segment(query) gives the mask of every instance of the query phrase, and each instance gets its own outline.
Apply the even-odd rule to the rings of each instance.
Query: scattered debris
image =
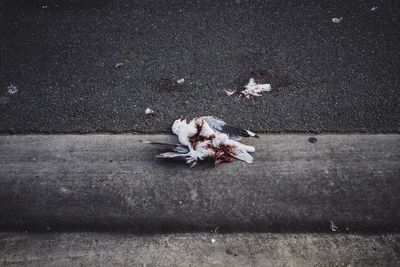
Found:
[[[254,158],[248,153],[255,152],[255,147],[246,145],[239,142],[242,137],[258,137],[255,133],[232,126],[227,124],[223,121],[211,116],[193,118],[189,123],[186,118],[181,118],[175,121],[172,126],[172,132],[178,136],[179,143],[175,144],[146,141],[142,141],[146,143],[165,146],[169,147],[172,151],[163,153],[157,156],[160,158],[172,158],[185,160],[187,164],[191,164],[192,168],[199,160],[212,159],[215,166],[223,162],[232,162],[235,158],[251,164]]]
[[[43,9],[47,9],[49,7],[46,5],[42,5],[41,8]]]
[[[115,66],[115,68],[119,68],[123,66],[123,63],[117,63]]]
[[[4,105],[8,103],[10,100],[8,97],[0,97],[0,105]]]
[[[318,141],[316,137],[310,137],[308,140],[309,142],[313,144],[316,143],[318,142],[316,141]]]
[[[241,91],[232,89],[229,89],[225,90],[226,94],[229,96],[230,96],[237,93],[243,94],[247,99],[249,99],[255,96],[261,96],[261,92],[267,92],[271,90],[271,85],[269,84],[260,84],[256,83],[254,78],[250,78],[250,79],[247,85],[244,86],[245,89]]]
[[[155,115],[155,111],[149,108],[146,108],[145,113],[147,115],[154,116]]]
[[[376,6],[373,7],[369,10],[372,11],[372,12],[377,10],[379,8]]]
[[[243,87],[246,89],[240,92],[245,95],[248,99],[254,96],[261,96],[260,92],[269,91],[271,90],[271,88],[270,84],[257,84],[253,78],[250,78],[249,83],[245,86]]]
[[[12,84],[11,83],[8,87],[7,85],[7,92],[8,94],[12,95],[16,93],[17,93],[18,90],[16,86]]]
[[[184,80],[186,79],[182,78],[176,81],[178,84],[182,84],[186,81]]]
[[[233,95],[234,94],[238,93],[238,90],[231,89],[227,89],[226,91],[225,89],[226,94],[229,96]]]
[[[235,256],[238,256],[238,254],[234,252],[231,248],[227,248],[226,251],[227,254]]]
[[[212,238],[211,241],[211,243],[215,243],[216,241],[216,239]]]
[[[335,225],[333,221],[330,221],[330,227],[331,231],[335,232],[338,231],[339,228]]]
[[[343,19],[343,17],[338,17],[340,18],[332,18],[332,22],[335,23],[340,23]]]

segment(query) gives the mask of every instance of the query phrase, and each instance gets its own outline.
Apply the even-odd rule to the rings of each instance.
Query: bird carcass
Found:
[[[181,118],[175,121],[172,126],[173,133],[177,135],[179,143],[175,144],[167,144],[158,142],[144,141],[146,143],[168,146],[172,150],[161,154],[156,157],[163,158],[173,158],[182,159],[193,166],[199,161],[209,159],[216,165],[225,162],[233,161],[235,158],[248,163],[253,163],[253,157],[248,153],[255,152],[255,147],[239,143],[240,137],[258,137],[255,133],[232,126],[223,121],[211,116],[204,116],[195,118],[189,121],[187,119]]]

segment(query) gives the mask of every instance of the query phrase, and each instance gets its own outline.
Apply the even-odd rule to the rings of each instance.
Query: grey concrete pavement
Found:
[[[5,229],[61,230],[65,229],[76,230],[130,230],[142,232],[162,232],[219,229],[223,231],[285,231],[368,232],[399,231],[400,219],[400,197],[398,193],[400,186],[400,135],[318,135],[315,140],[309,140],[310,135],[265,135],[247,142],[256,146],[254,165],[237,161],[214,168],[206,163],[190,168],[182,162],[159,160],[154,157],[160,152],[160,148],[138,142],[143,139],[166,141],[176,140],[173,136],[153,135],[18,135],[0,137],[0,228]]]
[[[297,1],[254,1],[250,0],[224,1],[153,1],[107,0],[99,1],[77,0],[4,0],[0,2],[0,133],[127,132],[140,132],[155,133],[168,131],[172,121],[181,115],[215,115],[233,124],[264,132],[400,132],[400,56],[399,1],[333,1],[327,0]],[[224,89],[242,87],[252,76],[261,82],[271,82],[273,90],[253,102],[226,96]],[[144,111],[148,106],[158,112],[155,118],[144,117]],[[19,88],[16,94],[8,94],[8,88],[11,84]],[[332,22],[333,17],[344,17],[338,25]],[[184,77],[186,82],[180,86],[174,81]]]
[[[400,236],[395,234],[360,236],[361,235],[327,234],[226,234],[208,233],[137,236],[131,234],[105,233],[57,233],[47,234],[9,233],[0,233],[0,265],[11,266],[161,266],[309,266],[400,266]],[[215,238],[214,244],[210,241]]]

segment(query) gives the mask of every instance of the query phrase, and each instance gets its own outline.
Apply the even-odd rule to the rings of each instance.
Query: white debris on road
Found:
[[[212,116],[196,117],[190,121],[186,119],[182,118],[175,121],[172,126],[173,133],[177,135],[179,143],[175,144],[146,141],[142,141],[146,143],[165,146],[170,148],[171,152],[165,152],[156,157],[163,158],[172,158],[185,160],[187,164],[195,165],[198,161],[202,160],[211,159],[216,166],[223,162],[232,162],[235,158],[251,164],[254,158],[248,153],[255,152],[255,147],[246,145],[239,142],[242,137],[258,137],[255,133],[232,126]]]
[[[117,68],[124,66],[123,65],[123,63],[118,63],[114,66]]]
[[[332,18],[332,22],[335,23],[340,23],[343,19],[343,17],[338,17],[340,18]]]
[[[246,89],[240,92],[248,99],[255,96],[261,96],[260,92],[267,92],[271,90],[271,88],[270,84],[258,84],[256,83],[254,78],[250,78],[249,83],[245,86],[243,87]]]
[[[8,87],[7,85],[7,93],[11,95],[12,95],[18,92],[18,90],[16,86],[12,84],[11,83]]]
[[[186,79],[182,78],[178,80],[177,81],[178,84],[182,84],[186,81],[184,80]]]
[[[330,221],[330,227],[331,231],[335,232],[338,231],[338,227],[335,225],[333,221]]]
[[[254,78],[250,78],[248,84],[244,86],[245,89],[241,91],[232,89],[226,89],[225,91],[228,96],[231,96],[237,93],[239,94],[243,94],[247,99],[249,99],[256,96],[261,96],[261,92],[267,92],[271,90],[271,85],[269,84],[260,84],[256,83]]]
[[[145,113],[147,115],[155,116],[153,115],[155,115],[155,111],[149,108],[146,108]]]
[[[216,239],[212,238],[211,241],[211,243],[215,243],[216,241]]]
[[[371,8],[370,11],[376,11],[378,7],[376,6],[375,6]]]
[[[238,90],[228,89],[226,90],[225,91],[228,96],[230,96],[234,94],[238,93]]]

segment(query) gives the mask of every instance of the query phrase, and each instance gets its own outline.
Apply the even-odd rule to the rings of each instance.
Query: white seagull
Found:
[[[181,118],[175,121],[172,126],[172,132],[178,136],[179,144],[170,144],[148,141],[142,141],[151,144],[162,145],[170,147],[172,151],[163,153],[157,156],[160,158],[177,158],[186,160],[187,163],[193,166],[200,160],[211,159],[216,166],[222,162],[230,162],[235,158],[248,163],[253,163],[253,157],[248,153],[256,151],[254,147],[242,144],[238,141],[243,137],[258,137],[255,133],[229,125],[223,121],[211,116],[193,118],[190,122],[185,118]]]

